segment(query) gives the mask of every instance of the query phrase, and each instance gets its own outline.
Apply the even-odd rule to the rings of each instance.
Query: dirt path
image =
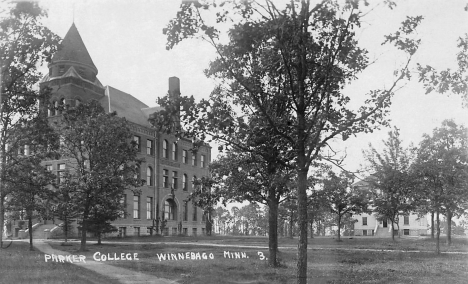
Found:
[[[175,281],[161,278],[157,278],[154,276],[142,273],[119,267],[117,267],[100,262],[92,261],[87,261],[85,262],[73,262],[73,264],[86,268],[108,277],[116,281],[112,283],[135,284],[145,283],[158,284],[173,284],[178,283]],[[34,246],[39,250],[46,254],[63,255],[63,256],[70,255],[70,253],[54,249],[47,243],[41,240],[35,240]]]

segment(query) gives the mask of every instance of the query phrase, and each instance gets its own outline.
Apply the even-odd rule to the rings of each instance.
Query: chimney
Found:
[[[174,76],[175,77],[169,77],[169,96],[171,99],[174,98],[178,98],[180,95],[180,82],[179,78]]]
[[[171,101],[179,98],[180,96],[180,81],[178,77],[172,76],[174,77],[169,77],[169,98]],[[180,106],[179,104],[177,113],[174,118],[175,124],[175,125],[178,129],[180,126]]]

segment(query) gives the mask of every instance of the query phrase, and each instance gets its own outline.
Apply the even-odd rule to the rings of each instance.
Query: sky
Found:
[[[171,18],[175,17],[181,1],[145,0],[134,1],[126,0],[41,0],[40,5],[48,10],[48,18],[42,22],[62,38],[74,22],[99,72],[98,77],[103,85],[109,85],[132,95],[151,107],[156,105],[157,98],[167,94],[169,76],[176,76],[180,78],[182,95],[193,96],[197,99],[208,97],[215,84],[213,80],[205,77],[203,71],[215,56],[215,51],[210,45],[202,41],[190,40],[183,42],[170,51],[166,50],[166,39],[162,31]],[[357,81],[345,88],[345,92],[355,101],[360,102],[369,90],[389,86],[394,78],[393,70],[401,65],[406,59],[403,54],[381,45],[384,39],[383,35],[396,31],[400,23],[407,16],[421,15],[425,18],[417,31],[422,43],[410,67],[415,68],[415,63],[429,64],[439,69],[456,68],[456,40],[468,32],[468,13],[464,9],[467,4],[466,0],[439,1],[435,0],[419,0],[397,1],[397,7],[391,10],[381,5],[381,1],[370,1],[371,6],[378,6],[365,17],[361,30],[357,33],[360,45],[368,49],[370,58],[377,61],[360,75]],[[446,119],[453,119],[456,123],[468,125],[468,108],[463,108],[461,99],[455,95],[450,96],[433,93],[426,95],[414,72],[413,80],[396,93],[391,108],[391,125],[399,128],[406,146],[411,142],[417,145],[424,133],[430,133]],[[346,151],[345,169],[354,171],[360,169],[364,162],[362,150],[367,149],[370,142],[379,150],[390,129],[386,128],[370,134],[361,134],[346,141],[335,141],[335,147],[342,152]],[[217,153],[216,147],[213,147],[213,158]]]

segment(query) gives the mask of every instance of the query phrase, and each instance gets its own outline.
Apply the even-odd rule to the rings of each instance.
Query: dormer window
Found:
[[[65,71],[65,66],[63,65],[59,65],[59,75],[63,75]]]

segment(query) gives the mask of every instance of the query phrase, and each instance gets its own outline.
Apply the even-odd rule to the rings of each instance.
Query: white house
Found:
[[[388,237],[392,237],[392,225],[390,220],[378,221],[374,213],[367,214],[368,213],[357,214],[353,216],[357,221],[354,225],[354,236],[365,236]],[[413,213],[409,213],[411,214],[398,216],[398,224],[394,223],[394,234],[402,236],[414,236],[425,235],[427,232],[428,224],[426,216],[421,217]],[[358,188],[367,189],[369,184],[365,181],[360,181],[353,185]]]
[[[363,213],[352,216],[358,221],[354,225],[354,236],[366,236],[387,237],[391,237],[392,226],[391,221],[377,221],[375,214],[367,214]],[[395,235],[408,236],[417,236],[426,234],[428,225],[426,217],[419,217],[415,214],[410,214],[405,216],[399,216],[398,227],[397,224],[394,225]]]

